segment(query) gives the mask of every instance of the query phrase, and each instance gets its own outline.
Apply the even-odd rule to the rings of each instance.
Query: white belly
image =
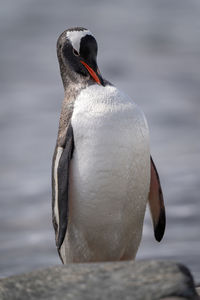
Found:
[[[66,261],[83,261],[116,260],[128,256],[134,258],[141,239],[143,221],[149,188],[150,176],[150,161],[148,128],[143,114],[133,101],[113,87],[92,86],[82,91],[75,103],[73,115],[71,120],[74,136],[75,148],[70,168],[70,192],[69,196],[70,206],[70,218],[65,243]]]

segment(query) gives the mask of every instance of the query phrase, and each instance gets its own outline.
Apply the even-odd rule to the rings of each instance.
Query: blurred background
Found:
[[[51,222],[51,161],[57,134],[59,116],[63,94],[63,89],[56,56],[56,41],[60,33],[69,27],[80,25],[90,29],[96,37],[99,45],[98,62],[102,75],[132,97],[145,113],[149,124],[151,136],[151,152],[160,175],[164,194],[167,214],[167,224],[166,233],[162,242],[158,244],[154,239],[152,225],[147,208],[143,239],[136,259],[171,259],[184,263],[191,269],[196,281],[200,283],[200,158],[200,37],[200,2],[196,0],[111,0],[107,1],[83,0],[5,0],[0,0],[0,32],[1,36],[0,51],[0,166],[0,277],[6,276],[60,263],[54,241],[54,234]]]

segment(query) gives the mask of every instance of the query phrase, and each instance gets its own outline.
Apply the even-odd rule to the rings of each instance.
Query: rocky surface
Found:
[[[79,264],[71,264],[63,266],[58,266],[26,274],[7,278],[0,280],[0,299],[5,300],[11,300],[18,299],[23,300],[46,299],[50,300],[61,299],[91,300],[100,299],[107,299],[111,300],[124,299],[150,299],[154,300],[163,298],[168,299],[199,299],[196,293],[192,276],[189,271],[185,266],[171,262],[153,261],[141,261],[137,262],[121,262],[101,263]]]

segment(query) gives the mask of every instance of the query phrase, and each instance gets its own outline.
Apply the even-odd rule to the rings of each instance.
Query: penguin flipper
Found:
[[[53,171],[54,183],[54,190],[53,197],[54,195],[53,204],[53,220],[54,228],[56,232],[56,245],[59,252],[61,246],[64,240],[67,228],[68,222],[68,198],[69,176],[69,171],[70,161],[72,157],[73,153],[74,146],[73,131],[71,124],[69,124],[66,134],[66,141],[63,147],[56,147],[55,154],[56,155],[54,165]],[[56,218],[56,213],[55,208],[57,205],[57,221]]]
[[[160,181],[159,176],[152,158],[151,156],[151,178],[150,183],[149,200],[148,198],[152,218],[154,229],[154,234],[155,238],[159,243],[162,239],[165,231],[166,219],[164,202]]]

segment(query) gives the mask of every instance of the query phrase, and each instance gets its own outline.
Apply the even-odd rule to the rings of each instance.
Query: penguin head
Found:
[[[84,28],[79,27],[67,29],[63,32],[58,39],[57,44],[57,53],[60,65],[61,75],[65,86],[70,80],[76,82],[81,78],[87,81],[92,79],[93,82],[104,86],[104,82],[99,71],[97,64],[97,54],[98,48],[96,40],[90,31]]]

